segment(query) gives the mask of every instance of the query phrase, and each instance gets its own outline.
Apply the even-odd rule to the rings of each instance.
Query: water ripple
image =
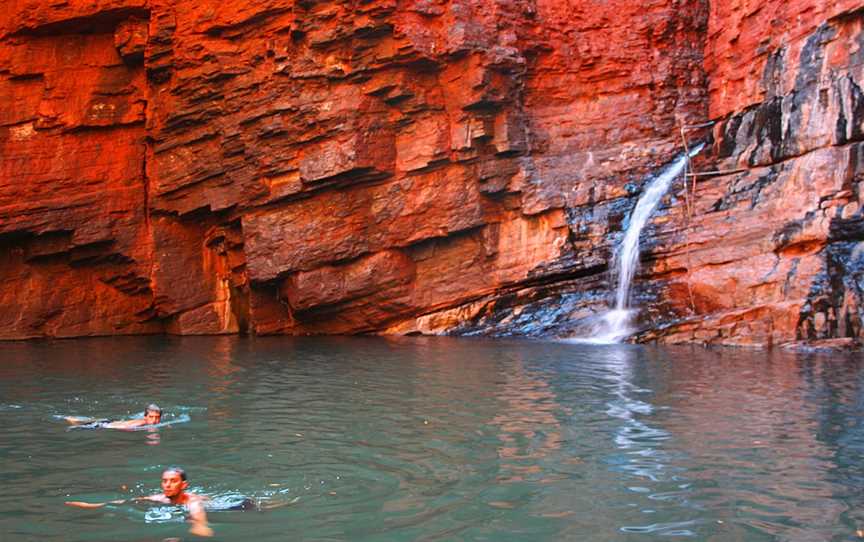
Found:
[[[255,540],[618,540],[625,537],[682,537],[717,540],[849,540],[863,524],[864,378],[860,361],[785,354],[536,343],[435,339],[192,339],[138,338],[11,345],[0,374],[0,421],[3,425],[0,509],[0,531],[26,539],[61,540],[71,525],[83,540],[136,540],[185,536],[184,512],[173,507],[120,506],[87,511],[63,508],[62,500],[103,501],[157,493],[161,469],[173,464],[186,466],[193,487],[219,504],[246,497],[260,506],[260,514],[215,510],[211,519],[220,538],[242,539],[254,523]],[[153,400],[182,423],[153,432],[71,431],[54,415],[128,416]]]

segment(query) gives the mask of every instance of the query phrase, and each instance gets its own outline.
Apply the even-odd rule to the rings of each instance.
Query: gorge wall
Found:
[[[699,176],[676,184],[644,234],[643,261],[634,289],[645,318],[639,340],[765,345],[824,339],[851,341],[861,336],[864,228],[857,184],[864,179],[864,12],[857,2],[782,1],[633,0],[424,0],[185,2],[162,0],[11,0],[0,18],[0,339],[142,333],[435,333],[566,337],[609,303],[611,254],[647,177],[683,151],[682,127],[716,121],[710,128],[685,130],[687,143],[710,143],[693,165]]]

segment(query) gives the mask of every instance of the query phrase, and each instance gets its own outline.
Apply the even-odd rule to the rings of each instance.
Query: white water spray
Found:
[[[600,315],[589,337],[577,341],[599,344],[608,344],[621,342],[633,333],[631,322],[634,311],[628,307],[631,285],[638,263],[640,234],[648,220],[671,185],[672,181],[683,172],[689,159],[702,150],[704,143],[690,150],[689,155],[683,154],[668,166],[656,177],[650,181],[640,197],[632,214],[623,240],[616,253],[615,259],[618,281],[614,308]]]

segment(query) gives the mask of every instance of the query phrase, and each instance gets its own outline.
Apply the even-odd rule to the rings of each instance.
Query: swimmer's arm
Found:
[[[161,502],[160,495],[151,495],[153,496],[137,497],[126,499],[115,500],[99,503],[91,503],[80,501],[66,501],[64,504],[68,506],[79,507],[77,508],[93,509],[100,508],[110,504],[118,505],[130,502],[150,501]]]
[[[189,511],[189,516],[191,525],[190,529],[190,533],[199,536],[213,536],[213,530],[209,527],[202,500],[197,500],[197,499],[188,503],[187,507]]]
[[[77,416],[67,416],[63,418],[68,424],[74,425],[78,425],[90,423],[100,420],[97,418]]]
[[[117,504],[115,505],[123,504],[129,500],[125,499],[121,499],[100,503],[90,503],[79,501],[67,501],[63,504],[70,506],[81,508],[90,509],[100,508],[110,504]],[[137,500],[136,498],[131,500]]]

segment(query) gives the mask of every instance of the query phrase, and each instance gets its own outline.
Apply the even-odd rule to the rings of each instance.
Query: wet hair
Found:
[[[163,475],[167,472],[173,472],[177,473],[180,477],[182,481],[187,481],[187,475],[185,471],[182,467],[176,466],[170,466],[163,471]]]
[[[161,417],[162,412],[162,410],[159,406],[154,403],[150,403],[145,409],[145,414],[148,412],[154,411],[159,413]]]

